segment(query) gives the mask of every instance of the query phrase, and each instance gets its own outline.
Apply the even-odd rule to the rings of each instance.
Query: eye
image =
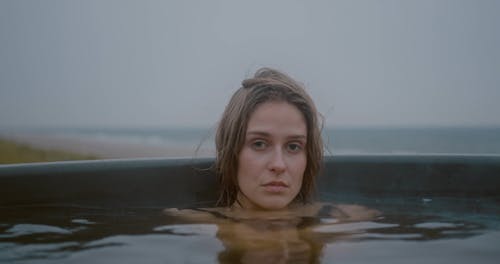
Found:
[[[251,147],[256,150],[262,150],[266,148],[267,147],[267,143],[263,140],[256,140],[251,143]]]
[[[292,142],[287,145],[287,150],[290,152],[295,153],[300,152],[303,148],[301,143],[293,142]]]

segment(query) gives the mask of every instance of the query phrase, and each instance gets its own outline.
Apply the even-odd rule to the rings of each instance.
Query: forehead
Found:
[[[257,133],[255,132],[277,135],[281,135],[306,136],[307,130],[305,119],[303,115],[296,106],[284,101],[273,101],[260,104],[251,115],[247,125],[247,129],[246,133]]]

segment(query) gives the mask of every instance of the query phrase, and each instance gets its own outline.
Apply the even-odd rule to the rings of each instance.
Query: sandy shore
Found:
[[[212,150],[205,148],[196,151],[196,145],[183,147],[162,145],[144,144],[125,142],[118,142],[64,135],[37,133],[18,133],[10,134],[0,135],[1,138],[18,143],[30,145],[35,148],[46,150],[57,150],[69,152],[77,154],[96,156],[103,159],[126,158],[170,157],[207,157],[214,156]]]

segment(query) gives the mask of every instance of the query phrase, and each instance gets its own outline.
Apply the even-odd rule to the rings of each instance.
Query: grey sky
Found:
[[[419,0],[411,1],[266,1],[132,1],[0,0],[0,127],[16,126],[125,127],[210,126],[214,125],[233,91],[260,66],[270,66],[283,70],[304,83],[324,115],[328,126],[367,126],[500,125],[500,1]]]

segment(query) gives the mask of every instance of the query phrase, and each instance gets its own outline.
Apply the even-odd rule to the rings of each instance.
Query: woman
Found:
[[[323,154],[319,116],[312,100],[300,84],[281,72],[267,68],[262,68],[256,72],[255,77],[242,81],[242,86],[234,93],[223,114],[216,135],[216,171],[221,189],[218,202],[219,206],[261,210],[282,210],[294,205],[308,202],[315,187],[315,180],[322,162]]]
[[[363,207],[352,205],[336,205],[315,203],[311,202],[315,187],[315,182],[323,161],[323,148],[321,136],[321,118],[311,98],[300,84],[285,74],[271,68],[260,68],[252,78],[244,80],[241,87],[233,94],[222,115],[215,138],[216,148],[215,170],[219,185],[219,196],[216,208],[204,209],[196,209],[202,219],[207,211],[218,218],[233,217],[267,217],[271,215],[281,217],[285,215],[302,216],[331,216],[341,219],[356,220],[373,217],[375,210],[367,210]],[[178,210],[170,208],[169,213],[178,215]],[[193,219],[197,219],[196,213],[189,210]]]

